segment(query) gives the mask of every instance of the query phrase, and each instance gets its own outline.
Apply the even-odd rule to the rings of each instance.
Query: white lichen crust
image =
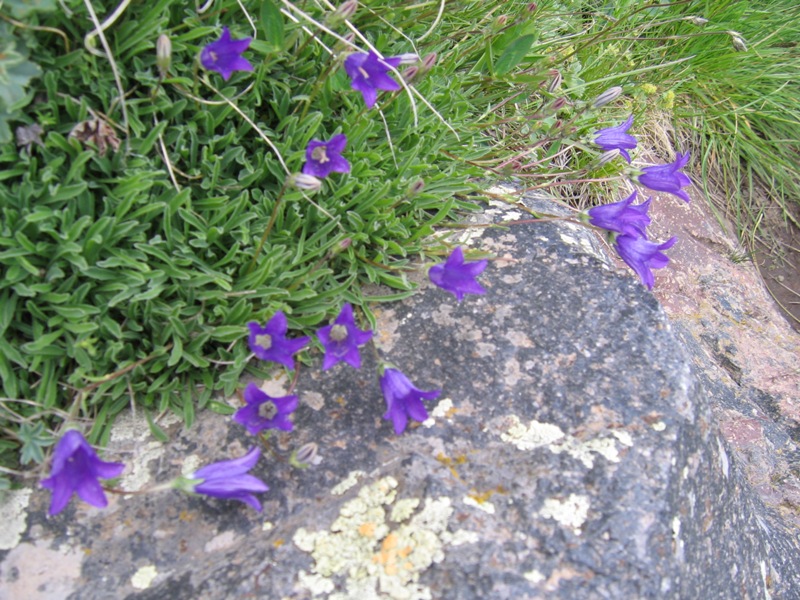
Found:
[[[397,499],[398,481],[392,477],[385,477],[360,489],[357,497],[343,504],[330,529],[312,532],[302,528],[296,531],[293,541],[298,548],[311,554],[315,562],[310,573],[298,572],[298,584],[316,596],[326,595],[330,600],[390,598],[396,600],[420,600],[432,598],[431,590],[418,582],[420,574],[433,564],[443,560],[445,546],[474,542],[479,538],[474,532],[446,530],[454,509],[450,497]],[[333,594],[335,587],[332,577],[343,577],[346,592]]]

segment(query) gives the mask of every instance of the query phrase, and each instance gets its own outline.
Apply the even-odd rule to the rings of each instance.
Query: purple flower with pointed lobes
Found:
[[[50,477],[40,482],[42,486],[52,490],[52,498],[49,512],[51,516],[61,512],[67,505],[74,492],[85,502],[99,508],[107,507],[107,500],[98,479],[102,478],[107,479],[119,476],[124,469],[124,464],[101,461],[93,449],[78,430],[68,430],[55,447]]]
[[[651,220],[647,213],[650,204],[651,198],[640,204],[632,206],[633,201],[637,198],[637,191],[635,191],[627,198],[618,202],[595,207],[587,211],[591,224],[606,230],[637,237],[646,237],[646,227],[650,224]]]
[[[476,281],[476,277],[486,268],[488,261],[484,260],[469,262],[464,262],[463,252],[460,246],[455,248],[445,263],[432,266],[429,270],[429,278],[432,283],[454,294],[459,302],[463,299],[464,294],[485,294],[486,290]]]
[[[629,149],[635,149],[637,146],[637,141],[635,137],[626,133],[633,123],[633,115],[630,115],[628,119],[623,123],[617,126],[598,130],[595,135],[594,143],[601,147],[604,151],[617,150],[625,159],[630,164],[631,158],[627,151]]]
[[[377,90],[394,91],[401,89],[400,84],[389,75],[390,67],[396,68],[402,61],[402,57],[381,58],[371,50],[369,53],[355,53],[348,55],[344,62],[344,68],[351,81],[351,87],[361,93],[367,108],[372,108],[377,101]]]
[[[427,411],[422,403],[422,399],[431,400],[440,396],[441,390],[422,391],[415,387],[401,371],[393,368],[386,368],[380,380],[381,387],[387,406],[387,411],[382,417],[393,422],[395,433],[398,435],[404,432],[409,418],[420,422],[425,421],[428,417]]]
[[[273,398],[264,392],[254,383],[249,383],[244,392],[245,405],[237,410],[233,417],[234,421],[244,426],[250,434],[255,435],[266,429],[279,429],[285,431],[292,431],[293,423],[289,420],[288,416],[297,409],[299,402],[297,395]]]
[[[345,362],[355,368],[361,368],[361,359],[358,347],[367,343],[373,336],[373,332],[369,330],[360,330],[355,323],[352,307],[349,303],[345,303],[333,324],[320,328],[317,332],[317,336],[325,351],[322,369],[327,370],[339,362]]]
[[[260,512],[262,508],[260,502],[253,494],[265,492],[269,489],[265,483],[254,476],[247,473],[258,461],[260,454],[260,450],[254,446],[244,457],[236,459],[214,463],[198,470],[190,476],[186,486],[190,492],[218,498],[240,500]]]
[[[220,39],[205,46],[201,52],[200,59],[201,63],[205,69],[215,71],[221,74],[224,80],[228,80],[234,71],[254,71],[253,65],[240,55],[250,46],[252,38],[246,38],[239,40],[233,40],[228,27],[224,27]]]
[[[688,162],[690,154],[686,154],[676,153],[676,160],[672,163],[665,165],[660,165],[643,168],[637,179],[640,184],[652,190],[672,193],[688,203],[690,202],[690,196],[680,188],[691,185],[690,178],[678,170],[685,166]]]
[[[287,319],[283,312],[278,311],[263,328],[256,322],[249,322],[248,327],[250,331],[248,342],[251,350],[260,360],[277,362],[282,364],[292,371],[295,367],[292,355],[304,348],[310,341],[310,337],[302,337],[290,340],[285,337],[288,327]]]
[[[306,149],[306,161],[301,172],[319,178],[327,177],[331,172],[350,173],[350,163],[341,155],[348,141],[344,134],[337,134],[327,142],[312,139]]]
[[[662,251],[668,249],[674,245],[678,238],[673,237],[661,244],[648,241],[645,237],[636,237],[628,235],[618,235],[615,242],[617,252],[626,264],[634,270],[642,282],[648,289],[652,289],[655,280],[651,270],[666,267],[670,259]]]

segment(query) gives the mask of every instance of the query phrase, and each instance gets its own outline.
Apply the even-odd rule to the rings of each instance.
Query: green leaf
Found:
[[[144,411],[151,433],[155,439],[163,443],[168,442],[170,438],[167,434],[162,428],[157,425],[153,419],[149,410]]]
[[[530,49],[535,39],[535,35],[529,34],[520,37],[513,41],[502,53],[495,63],[495,75],[504,75],[508,73],[518,65],[523,60]]]
[[[283,48],[284,40],[284,26],[283,17],[275,3],[271,0],[262,0],[260,24],[266,38],[272,45],[274,51],[279,51]]]

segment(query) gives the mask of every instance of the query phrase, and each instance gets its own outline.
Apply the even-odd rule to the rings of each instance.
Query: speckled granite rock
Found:
[[[754,494],[712,421],[707,396],[656,299],[627,272],[615,272],[590,233],[571,224],[536,223],[505,229],[477,229],[463,234],[498,256],[481,278],[489,294],[456,303],[452,296],[429,286],[408,300],[378,308],[377,353],[396,364],[422,389],[442,388],[440,399],[428,403],[432,418],[397,437],[382,416],[385,409],[375,374],[376,357],[365,351],[363,369],[302,370],[297,387],[302,401],[293,433],[274,436],[255,472],[270,484],[261,515],[241,504],[178,495],[113,496],[103,512],[75,501],[58,517],[46,518],[49,497],[41,489],[17,498],[16,520],[6,505],[11,550],[0,553],[0,598],[349,598],[440,599],[527,598],[789,598],[800,589],[797,543],[784,529],[771,526],[776,516]],[[170,478],[186,467],[243,454],[252,442],[243,429],[217,415],[203,414],[189,432],[172,423],[173,440],[164,446],[150,439],[145,424],[132,418],[121,424],[104,457],[130,464],[120,487],[135,489]],[[289,466],[288,453],[309,441],[319,445],[319,462],[304,471]],[[525,218],[522,212],[494,207],[482,219]],[[285,391],[287,382],[279,378],[264,385],[274,392]]]

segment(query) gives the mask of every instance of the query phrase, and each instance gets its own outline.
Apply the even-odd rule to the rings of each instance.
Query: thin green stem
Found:
[[[254,268],[257,260],[277,218],[278,212],[280,207],[287,187],[287,183],[284,183],[275,201],[270,219],[254,255],[250,262],[245,275],[250,274]]]

